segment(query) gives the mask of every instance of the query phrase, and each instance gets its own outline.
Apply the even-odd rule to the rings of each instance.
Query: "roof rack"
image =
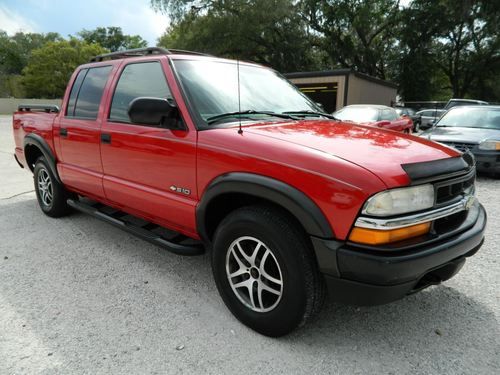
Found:
[[[100,62],[106,60],[113,60],[131,57],[145,56],[150,55],[158,55],[181,54],[189,54],[194,55],[211,56],[206,54],[197,52],[177,49],[167,49],[160,47],[148,47],[146,48],[142,48],[120,51],[99,55],[94,57],[90,59],[90,62]]]

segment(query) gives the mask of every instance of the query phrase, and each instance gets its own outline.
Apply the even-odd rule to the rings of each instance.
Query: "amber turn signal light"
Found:
[[[371,229],[356,227],[351,231],[349,238],[350,241],[370,245],[379,245],[399,241],[410,238],[419,236],[428,233],[430,230],[431,223],[428,222],[407,227],[389,230],[383,230]]]

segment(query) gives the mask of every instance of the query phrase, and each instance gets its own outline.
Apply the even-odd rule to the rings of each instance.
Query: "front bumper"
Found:
[[[454,231],[454,235],[435,238],[431,241],[425,241],[417,246],[406,246],[400,250],[394,249],[389,250],[371,249],[366,247],[360,248],[353,244],[312,238],[313,243],[320,269],[324,275],[330,294],[334,300],[350,304],[361,305],[372,305],[388,303],[429,286],[449,279],[459,271],[467,258],[479,250],[483,242],[487,218],[483,206],[478,203],[468,211],[466,219],[461,226]]]
[[[474,156],[476,161],[476,170],[483,172],[500,173],[500,151],[473,151]]]

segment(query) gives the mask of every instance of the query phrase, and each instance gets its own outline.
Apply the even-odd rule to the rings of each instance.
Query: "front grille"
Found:
[[[450,147],[452,147],[462,152],[465,152],[473,148],[476,145],[469,143],[450,142],[440,142]]]
[[[438,183],[435,184],[436,194],[436,205],[440,205],[450,203],[455,200],[463,196],[467,191],[470,188],[474,185],[475,181],[475,171],[471,171],[473,172],[462,177]]]

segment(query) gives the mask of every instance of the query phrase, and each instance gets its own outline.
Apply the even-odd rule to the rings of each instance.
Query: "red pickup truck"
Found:
[[[191,255],[211,251],[213,274],[222,299],[239,320],[260,333],[271,336],[282,336],[309,320],[320,308],[327,290],[334,300],[354,304],[378,304],[390,302],[452,277],[482,245],[487,214],[474,196],[475,164],[472,156],[424,139],[400,133],[338,121],[322,111],[275,71],[261,66],[182,51],[149,48],[97,56],[89,63],[78,67],[71,78],[61,106],[21,106],[14,116],[15,157],[20,166],[33,171],[36,194],[42,212],[56,218],[78,209],[178,254]]]

